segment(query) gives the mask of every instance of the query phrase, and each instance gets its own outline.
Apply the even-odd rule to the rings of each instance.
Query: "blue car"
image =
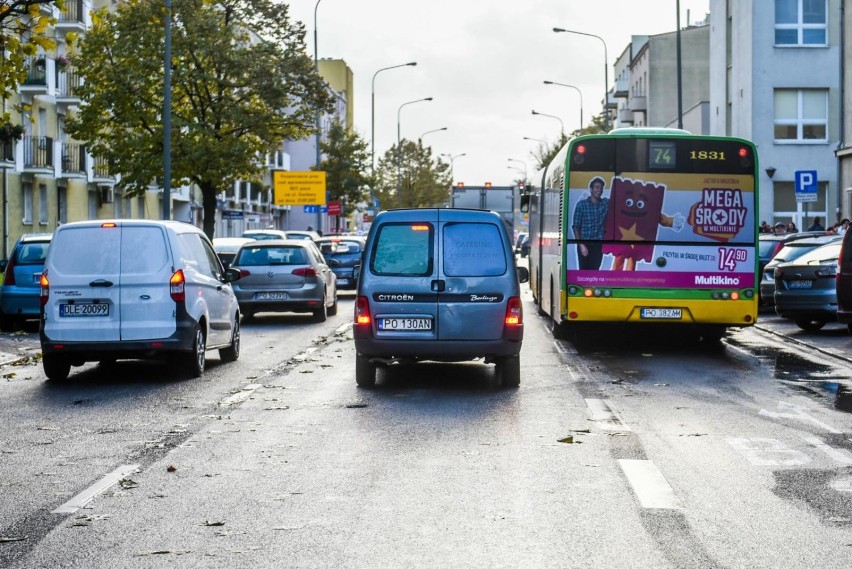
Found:
[[[0,266],[4,271],[4,278],[0,291],[0,330],[8,332],[28,319],[36,319],[40,317],[40,280],[52,235],[47,233],[23,234],[13,248],[9,260],[0,262]]]

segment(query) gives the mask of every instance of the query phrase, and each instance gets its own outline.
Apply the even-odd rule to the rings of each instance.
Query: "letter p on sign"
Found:
[[[816,171],[795,171],[795,192],[797,201],[804,202],[817,201],[818,180]]]

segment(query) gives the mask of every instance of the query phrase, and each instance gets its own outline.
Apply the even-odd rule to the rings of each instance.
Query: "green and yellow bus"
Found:
[[[758,309],[758,185],[756,148],[751,142],[737,138],[695,135],[680,129],[627,128],[614,130],[607,134],[580,136],[569,141],[536,177],[537,183],[523,196],[521,208],[530,215],[530,286],[539,311],[553,319],[555,335],[579,328],[584,323],[665,323],[687,327],[708,341],[719,341],[727,327],[752,326],[756,321]]]

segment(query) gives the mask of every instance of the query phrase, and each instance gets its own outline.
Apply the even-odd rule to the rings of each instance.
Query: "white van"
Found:
[[[46,260],[41,282],[41,320],[40,335],[45,373],[50,380],[61,380],[67,377],[72,365],[78,366],[88,361],[112,362],[118,359],[140,359],[171,356],[187,376],[197,377],[204,372],[206,350],[218,348],[222,361],[234,361],[240,356],[239,307],[230,283],[241,276],[237,270],[224,269],[208,238],[200,229],[182,222],[149,220],[97,220],[65,224],[56,230]]]

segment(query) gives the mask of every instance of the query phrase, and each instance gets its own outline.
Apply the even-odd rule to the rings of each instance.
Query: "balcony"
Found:
[[[86,155],[85,146],[78,143],[66,143],[61,143],[61,153],[60,172],[59,176],[65,178],[86,178]]]
[[[110,165],[107,159],[103,157],[93,157],[92,178],[91,182],[104,186],[113,186],[116,181],[115,176],[110,173]]]
[[[14,168],[15,164],[15,146],[12,140],[0,142],[0,168]]]
[[[87,21],[86,23],[87,11],[84,0],[70,0],[66,2],[64,11],[59,11],[57,15],[57,21],[54,27],[57,33],[64,36],[70,32],[81,34],[87,31]]]
[[[628,98],[629,92],[629,85],[627,79],[617,79],[614,86],[614,97],[617,98],[624,99]]]
[[[58,106],[65,107],[79,105],[81,101],[79,93],[83,83],[82,78],[77,72],[74,67],[68,66],[63,70],[57,70],[57,87],[56,102]]]
[[[45,95],[48,93],[47,68],[48,60],[43,54],[36,56],[30,57],[26,65],[27,69],[27,74],[23,83],[20,87],[20,92],[32,95]]]
[[[634,120],[633,112],[629,109],[623,108],[619,109],[617,118],[620,123],[633,124]]]
[[[647,111],[647,96],[631,96],[628,101],[629,110],[639,112],[643,112]]]
[[[53,139],[45,136],[24,136],[21,141],[23,148],[23,171],[26,173],[32,173],[41,174],[48,173],[52,174],[54,170],[53,157]]]

